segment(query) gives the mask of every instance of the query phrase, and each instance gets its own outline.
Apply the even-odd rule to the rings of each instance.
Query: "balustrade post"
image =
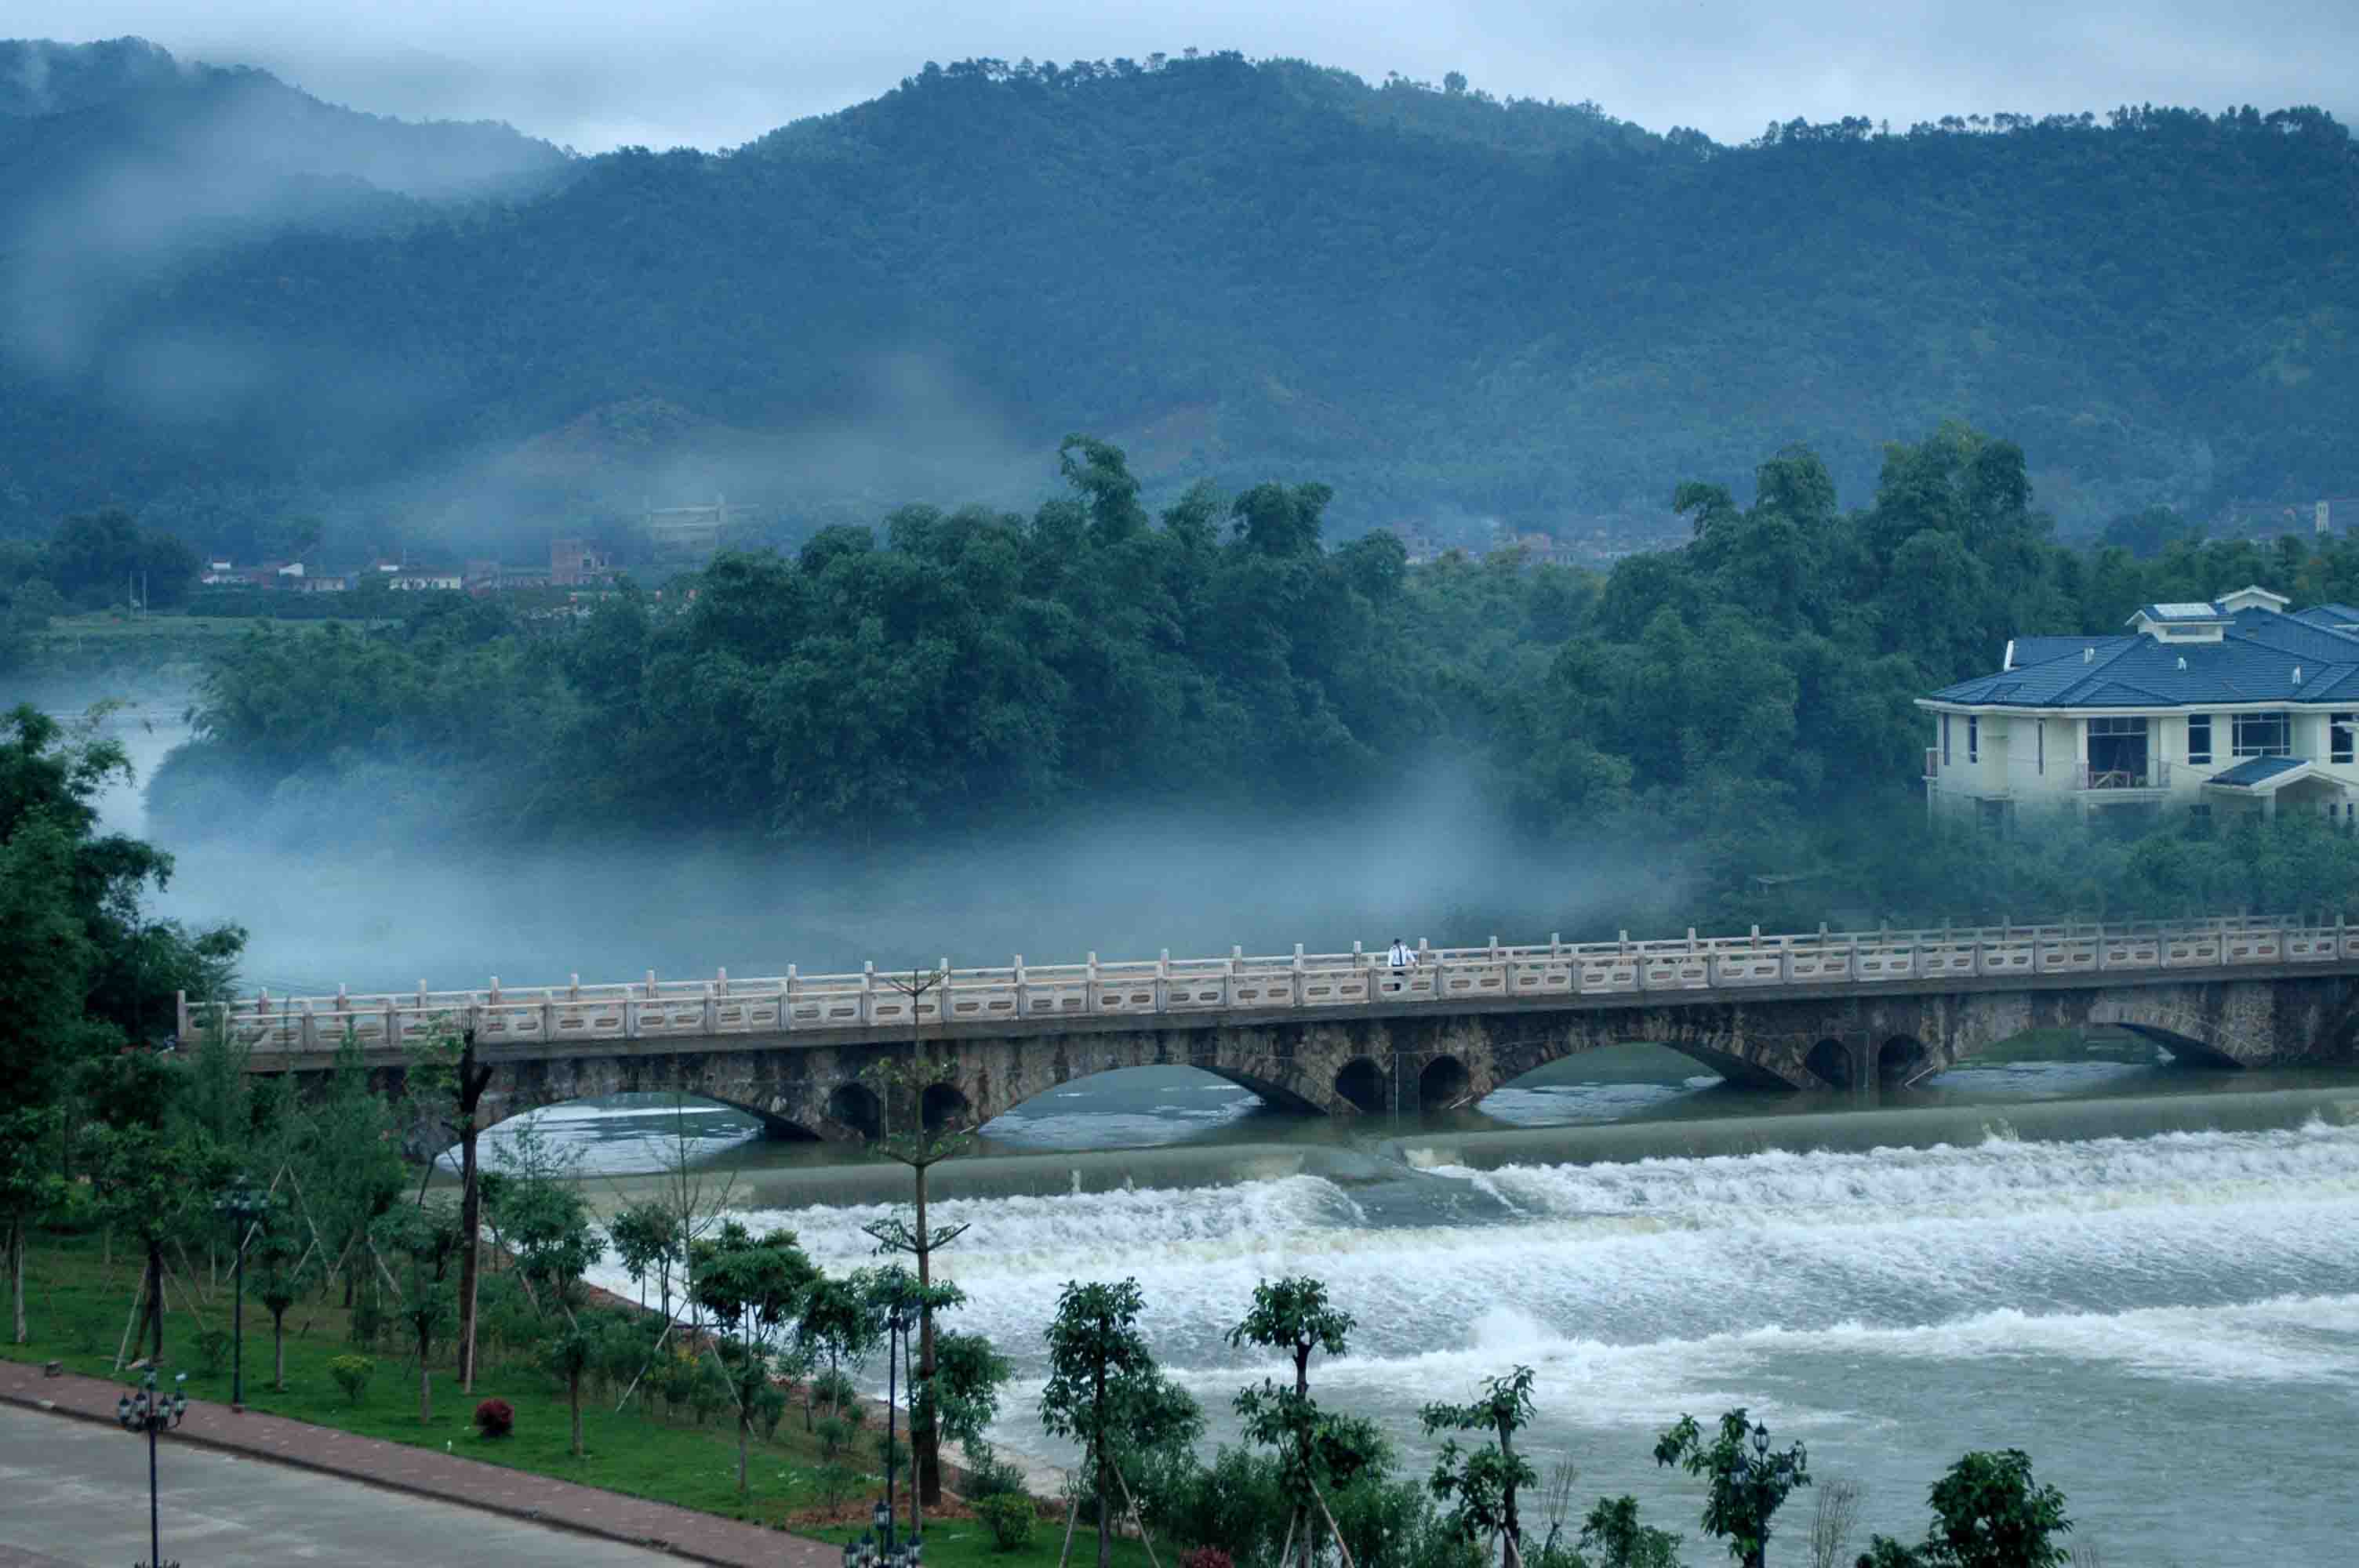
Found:
[[[1100,1010],[1101,988],[1098,954],[1093,949],[1087,955],[1087,972],[1084,995],[1084,1012],[1094,1013]]]
[[[299,1029],[300,1047],[306,1054],[316,1053],[318,1046],[317,1024],[313,1011],[314,1003],[307,999],[304,1004]]]
[[[725,967],[722,967],[717,969],[717,991],[720,996],[724,997],[729,996],[729,981]]]
[[[859,1009],[860,1022],[863,1026],[875,1026],[875,961],[866,961],[864,966]]]
[[[1160,949],[1157,965],[1155,987],[1155,1009],[1158,1013],[1169,1012],[1170,950],[1166,947]]]
[[[1291,1005],[1298,1007],[1305,1005],[1306,984],[1304,975],[1305,962],[1303,944],[1297,942],[1294,946],[1291,963],[1290,989]]]
[[[718,1033],[718,999],[713,983],[706,982],[703,987],[701,1033],[709,1036]]]
[[[176,1039],[184,1041],[193,1033],[185,989],[176,990]]]

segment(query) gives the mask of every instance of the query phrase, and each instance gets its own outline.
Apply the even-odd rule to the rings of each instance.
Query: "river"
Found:
[[[1137,1277],[1155,1351],[1205,1405],[1212,1444],[1235,1438],[1231,1396],[1276,1365],[1224,1343],[1258,1279],[1299,1271],[1318,1274],[1360,1322],[1350,1355],[1315,1370],[1321,1397],[1376,1418],[1420,1470],[1431,1452],[1415,1420],[1425,1400],[1470,1398],[1479,1379],[1528,1363],[1538,1374],[1534,1453],[1580,1465],[1579,1498],[1635,1492],[1654,1521],[1689,1533],[1690,1563],[1713,1560],[1695,1538],[1696,1488],[1651,1464],[1653,1436],[1679,1415],[1745,1405],[1779,1436],[1805,1440],[1816,1472],[1865,1483],[1868,1527],[1916,1535],[1926,1485],[1967,1447],[2023,1446],[2111,1563],[2321,1563],[2340,1560],[2359,1516],[2345,1433],[2359,1408],[2359,1131],[2314,1123],[2272,1130],[2019,1141],[2006,1132],[2007,1101],[2087,1107],[2093,1126],[2117,1099],[2090,1084],[2154,1089],[2169,1081],[2143,1067],[2069,1061],[1963,1071],[1910,1104],[1987,1104],[1992,1132],[1942,1148],[1420,1169],[1395,1163],[1375,1180],[1302,1174],[1182,1186],[945,1200],[931,1217],[971,1227],[940,1265],[970,1293],[960,1325],[987,1332],[1019,1368],[995,1441],[1038,1462],[1067,1458],[1033,1419],[1043,1327],[1066,1281]],[[1180,1068],[1076,1084],[986,1128],[985,1144],[1053,1164],[1095,1115],[1101,1135],[1230,1151],[1240,1173],[1270,1148],[1353,1141],[1336,1127],[1271,1118]],[[739,1206],[753,1224],[785,1224],[830,1269],[873,1262],[861,1223],[888,1210],[862,1205],[776,1206],[814,1152],[752,1140],[732,1113],[705,1110],[700,1162],[740,1173]],[[1648,1067],[1635,1051],[1619,1074],[1583,1079],[1575,1062],[1519,1090],[1604,1119],[1678,1121],[1730,1106],[1659,1058],[1653,1097],[1628,1078]],[[548,1127],[611,1173],[669,1157],[673,1113],[644,1105],[569,1112]],[[1772,1563],[1799,1563],[1810,1498],[1798,1498]],[[2331,1081],[2336,1075],[2242,1075],[2236,1087]]]
[[[1313,1369],[1321,1399],[1376,1418],[1419,1472],[1430,1454],[1415,1412],[1522,1362],[1537,1369],[1539,1419],[1528,1440],[1543,1471],[1559,1456],[1581,1466],[1577,1498],[1634,1492],[1652,1522],[1683,1532],[1690,1563],[1720,1560],[1697,1535],[1698,1489],[1651,1463],[1654,1435],[1683,1411],[1705,1421],[1737,1403],[1810,1449],[1813,1471],[1865,1484],[1865,1529],[1918,1536],[1927,1485],[1966,1448],[2023,1446],[2110,1563],[2152,1568],[2345,1562],[2359,1522],[2350,1434],[2359,1418],[2359,1130],[2344,1126],[2021,1140],[2006,1130],[2009,1104],[2104,1105],[2122,1096],[2359,1082],[2352,1074],[2194,1075],[2165,1067],[2125,1042],[2033,1042],[1937,1077],[1894,1104],[1989,1107],[1988,1131],[1943,1146],[1580,1163],[1572,1131],[1563,1157],[1486,1170],[1374,1160],[1373,1131],[1274,1114],[1245,1091],[1181,1068],[1104,1076],[1042,1096],[983,1130],[986,1153],[1038,1160],[1052,1178],[1071,1151],[1147,1147],[1201,1152],[1212,1173],[1187,1184],[944,1200],[931,1217],[970,1227],[940,1265],[970,1295],[958,1323],[989,1334],[1019,1369],[994,1440],[1041,1464],[1066,1458],[1034,1418],[1043,1327],[1066,1281],[1137,1277],[1155,1351],[1204,1404],[1212,1443],[1234,1440],[1233,1392],[1276,1366],[1225,1344],[1258,1279],[1315,1272],[1359,1322],[1349,1356]],[[557,1108],[539,1124],[608,1196],[677,1154],[734,1178],[746,1218],[790,1226],[825,1266],[848,1270],[873,1261],[861,1225],[884,1208],[795,1203],[806,1168],[857,1158],[822,1146],[766,1141],[740,1112],[636,1099]],[[1757,1119],[1766,1143],[1801,1098],[1740,1095],[1679,1058],[1641,1047],[1561,1062],[1427,1130]],[[223,877],[246,904],[265,966],[310,979],[316,929]],[[1361,1175],[1252,1173],[1305,1148],[1353,1152]],[[1771,1562],[1799,1564],[1811,1502],[1791,1502]],[[115,720],[147,763],[165,743],[147,715]],[[386,932],[356,928],[348,950],[382,959]],[[136,794],[109,799],[110,819],[136,830]],[[220,852],[190,846],[190,871]]]

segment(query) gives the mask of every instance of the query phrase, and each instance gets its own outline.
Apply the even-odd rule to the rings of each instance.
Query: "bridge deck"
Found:
[[[348,1037],[374,1058],[399,1054],[437,1031],[473,1027],[483,1049],[532,1056],[777,1044],[839,1044],[907,1040],[914,1027],[937,1039],[1125,1029],[1245,1026],[1313,1019],[1699,1004],[1989,989],[2071,989],[2094,985],[2317,975],[2359,965],[2359,928],[2273,917],[2109,925],[2070,925],[1771,935],[1434,949],[1420,945],[1416,966],[1400,969],[1366,952],[1172,960],[1056,966],[878,972],[744,979],[679,980],[521,989],[493,984],[480,990],[247,999],[215,1004],[179,1003],[183,1036],[217,1023],[255,1052],[258,1068],[334,1053]]]

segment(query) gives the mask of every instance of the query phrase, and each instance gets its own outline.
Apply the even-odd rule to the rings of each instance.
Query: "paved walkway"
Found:
[[[198,1568],[319,1568],[321,1563],[433,1568],[494,1563],[508,1568],[680,1568],[678,1560],[658,1552],[208,1448],[159,1443],[158,1516],[162,1559]],[[10,1406],[0,1410],[0,1568],[124,1568],[150,1557],[147,1443],[113,1428]]]
[[[187,1444],[332,1475],[355,1481],[731,1568],[837,1568],[841,1549],[794,1535],[475,1461],[256,1412],[232,1413],[224,1405],[191,1400],[183,1426],[163,1437],[166,1446]],[[114,1406],[125,1387],[110,1380],[70,1375],[46,1379],[38,1366],[0,1360],[0,1402],[115,1425]]]

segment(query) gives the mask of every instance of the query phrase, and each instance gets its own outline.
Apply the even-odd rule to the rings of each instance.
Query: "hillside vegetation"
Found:
[[[2345,130],[2318,111],[2149,111],[1880,129],[1863,121],[1783,126],[1740,148],[1637,130],[1589,105],[1535,104],[1226,56],[1094,67],[929,66],[882,98],[718,154],[630,149],[573,164],[553,189],[410,211],[399,223],[309,222],[216,247],[108,296],[61,349],[21,309],[0,324],[8,383],[0,425],[20,519],[115,498],[191,520],[291,503],[356,514],[433,503],[476,527],[629,514],[648,491],[728,483],[793,518],[858,490],[875,513],[899,500],[813,448],[762,445],[788,431],[864,432],[920,452],[971,439],[980,452],[934,499],[1016,498],[1012,476],[1072,428],[1119,440],[1153,496],[1314,471],[1337,486],[1340,527],[1488,514],[1527,524],[1664,507],[1666,473],[1738,481],[1760,452],[1808,441],[1849,497],[1873,486],[1883,436],[1956,417],[2007,432],[2037,456],[2042,498],[2069,528],[2165,502],[2196,512],[2232,497],[2303,498],[2358,492],[2359,165]],[[645,466],[503,468],[502,455],[619,409],[654,412]],[[52,117],[0,131],[51,146],[81,122]],[[892,389],[915,374],[929,391],[919,413]],[[360,160],[347,189],[390,200]],[[636,414],[609,443],[633,450]]]

